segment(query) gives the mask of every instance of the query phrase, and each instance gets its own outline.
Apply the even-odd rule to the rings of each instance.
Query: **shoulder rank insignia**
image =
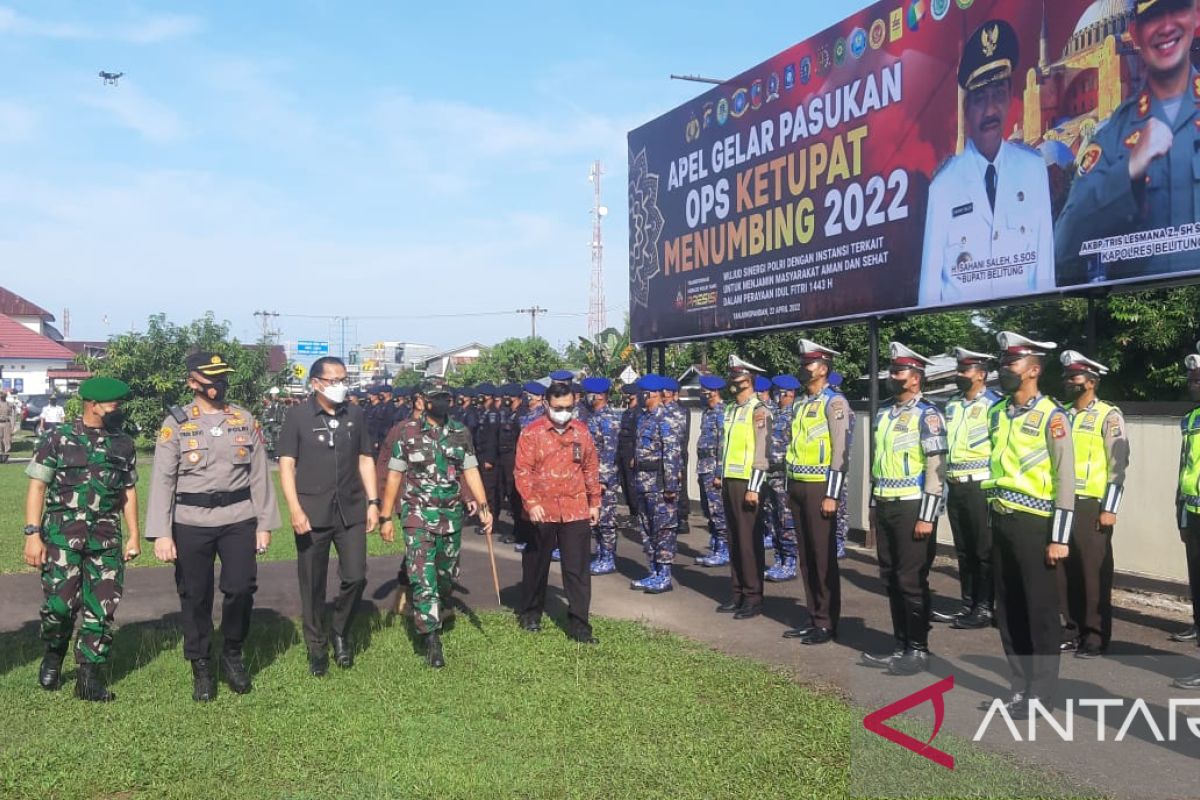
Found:
[[[1136,146],[1142,135],[1142,130],[1138,129],[1129,135],[1124,141],[1125,146],[1128,148],[1132,148]]]
[[[1086,175],[1093,169],[1100,159],[1102,154],[1102,149],[1099,144],[1091,143],[1080,156],[1078,171],[1078,175]]]
[[[1200,100],[1200,75],[1198,75],[1193,78],[1193,92],[1195,99]]]
[[[1137,104],[1137,112],[1140,117],[1144,117],[1149,114],[1151,105],[1151,98],[1148,90],[1143,90],[1138,97]]]
[[[1029,426],[1034,427],[1038,427],[1040,424],[1044,416],[1044,411],[1033,411],[1029,412],[1028,421]]]

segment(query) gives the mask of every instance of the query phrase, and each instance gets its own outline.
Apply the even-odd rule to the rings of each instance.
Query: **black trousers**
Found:
[[[1114,567],[1111,529],[1099,530],[1097,526],[1101,507],[1101,500],[1077,496],[1069,557],[1059,562],[1056,570],[1059,595],[1059,609],[1063,619],[1063,641],[1078,638],[1082,644],[1092,647],[1106,648],[1111,640],[1112,617],[1112,594]]]
[[[490,469],[480,464],[480,475],[489,507],[494,514],[499,514],[502,508],[501,480],[502,468],[498,463],[493,463]]]
[[[1045,564],[1046,550],[1051,538],[1051,519],[1019,511],[1007,515],[992,510],[991,519],[994,546],[993,558],[996,580],[996,614],[1002,642],[1011,671],[1013,691],[1040,698],[1049,707],[1053,703],[1057,688],[1060,654],[1059,650],[1060,634],[1056,569]]]
[[[622,490],[627,507],[631,516],[637,518],[639,501],[637,494],[637,486],[635,478],[635,469],[629,465],[628,461],[632,456],[624,457],[618,456],[618,465]]]
[[[876,507],[877,549],[881,578],[885,585],[889,601],[894,635],[903,647],[927,650],[931,601],[928,577],[936,550],[936,534],[918,540],[914,535],[915,527],[919,519],[921,500],[900,500],[886,502],[878,501]]]
[[[1200,628],[1200,515],[1187,513],[1187,525],[1182,531],[1192,603],[1193,615],[1193,624]]]
[[[352,525],[312,529],[308,534],[295,535],[297,554],[297,571],[300,591],[304,638],[310,654],[324,653],[327,646],[326,627],[326,587],[331,545],[337,551],[340,588],[334,603],[331,624],[328,630],[346,637],[366,585],[366,540],[365,522]]]
[[[687,479],[689,464],[689,454],[687,448],[687,442],[685,437],[682,460],[681,474],[683,478],[680,482],[680,490],[678,498],[678,529],[682,532],[686,532],[690,528],[689,521],[691,510],[689,487]]]
[[[532,534],[522,555],[522,597],[519,613],[540,617],[544,610],[552,552],[556,548],[560,549],[563,586],[568,602],[568,627],[573,631],[590,632],[589,613],[591,594],[591,577],[589,569],[591,529],[587,519],[565,523],[551,522],[530,525]]]
[[[217,557],[221,562],[220,589],[223,594],[222,617],[223,651],[236,653],[241,652],[249,627],[257,576],[256,545],[257,520],[251,519],[224,526],[204,527],[174,524],[172,534],[176,547],[175,580],[181,604],[185,659],[191,660],[211,658],[211,639],[213,631],[214,567]]]
[[[733,600],[747,607],[760,606],[763,601],[763,591],[765,563],[764,542],[755,527],[761,506],[761,501],[752,509],[746,508],[745,499],[749,481],[741,479],[723,479],[722,492],[729,535],[730,562]]]
[[[960,578],[962,605],[964,609],[970,610],[980,607],[991,609],[994,604],[994,585],[992,561],[992,536],[990,526],[988,501],[983,491],[981,482],[956,483],[950,482],[947,503],[947,515],[953,536]]]
[[[815,482],[788,481],[788,496],[785,501],[789,503],[798,534],[797,551],[800,571],[804,584],[808,607],[813,626],[836,630],[840,616],[840,575],[836,543],[836,513],[827,519],[821,513],[820,506],[825,497],[826,481]]]

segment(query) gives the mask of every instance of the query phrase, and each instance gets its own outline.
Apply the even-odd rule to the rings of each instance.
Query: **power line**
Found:
[[[536,338],[536,321],[538,314],[544,314],[548,313],[546,309],[536,305],[526,309],[517,309],[516,313],[527,313],[530,315],[531,323],[531,338]]]

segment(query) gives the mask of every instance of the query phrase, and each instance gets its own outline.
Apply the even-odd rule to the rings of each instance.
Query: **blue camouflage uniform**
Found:
[[[724,420],[724,403],[718,401],[714,406],[704,408],[701,414],[697,445],[697,478],[702,512],[707,519],[710,536],[709,545],[709,554],[696,559],[697,565],[713,567],[728,565],[728,531],[721,488],[714,483],[720,471],[719,461],[723,452]],[[725,380],[715,376],[705,375],[700,378],[700,387],[707,392],[718,392],[725,387]]]
[[[639,519],[644,551],[654,577],[665,573],[669,588],[670,572],[677,550],[678,498],[682,482],[682,447],[676,427],[672,423],[665,407],[661,405],[652,411],[646,410],[639,419],[635,448],[635,479],[640,502]],[[649,387],[662,385],[644,378],[641,385],[648,391],[662,391]],[[667,500],[667,494],[673,495],[673,499]]]
[[[778,531],[778,522],[779,514],[773,494],[766,486],[764,480],[764,487],[760,494],[760,510],[756,522],[756,527],[764,542],[764,550],[769,550],[775,547],[775,541]],[[755,377],[754,388],[755,393],[770,392],[772,384],[770,379],[760,375]],[[779,414],[779,408],[772,398],[762,401],[774,420]]]
[[[766,573],[767,580],[783,581],[795,579],[798,548],[798,537],[790,505],[788,501],[786,456],[791,442],[795,403],[786,406],[776,405],[772,419],[772,433],[768,447],[768,472],[766,482],[767,490],[764,494],[764,513],[769,516],[774,539],[776,562]],[[798,379],[791,375],[780,375],[773,380],[773,385],[777,388],[793,392],[797,391],[801,385]]]
[[[622,412],[608,406],[601,409],[591,411],[585,423],[594,440],[599,463],[600,480],[602,491],[599,521],[594,531],[598,547],[597,559],[592,564],[593,574],[606,574],[610,571],[615,571],[615,562],[611,570],[607,569],[615,554],[617,542],[616,517],[618,490],[620,486],[620,473],[617,462],[617,452]],[[603,378],[586,378],[581,386],[588,394],[606,394],[611,387],[611,382]]]

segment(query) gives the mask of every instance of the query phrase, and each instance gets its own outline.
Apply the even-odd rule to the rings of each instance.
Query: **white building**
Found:
[[[0,383],[4,388],[17,394],[49,394],[52,390],[67,391],[78,383],[79,377],[72,368],[76,354],[58,342],[32,330],[29,325],[0,313]]]
[[[444,378],[457,369],[477,360],[486,348],[477,341],[472,343],[428,357],[424,361],[422,369],[426,377],[439,377]]]

